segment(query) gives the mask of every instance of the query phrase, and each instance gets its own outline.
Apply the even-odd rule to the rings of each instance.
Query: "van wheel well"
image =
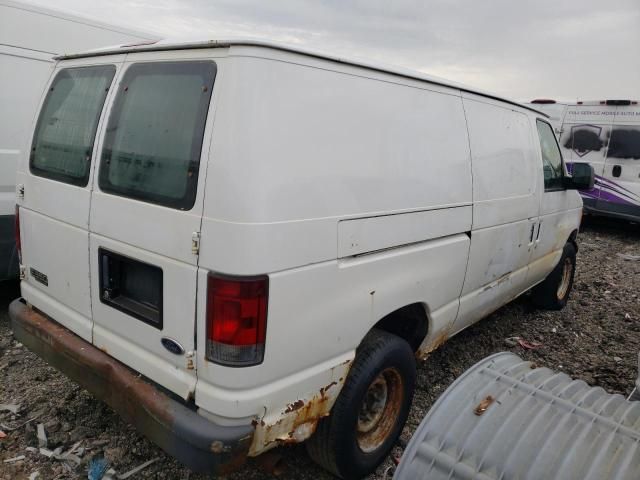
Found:
[[[373,328],[384,331],[398,336],[408,342],[415,353],[428,333],[428,319],[425,308],[422,304],[416,303],[401,308],[387,315],[375,324]]]
[[[578,249],[578,245],[577,240],[578,230],[574,230],[570,235],[568,241],[568,243],[571,243],[574,247],[577,253]]]

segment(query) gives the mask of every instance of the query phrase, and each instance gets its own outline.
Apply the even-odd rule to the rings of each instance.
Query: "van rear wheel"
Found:
[[[333,408],[330,416],[320,420],[315,433],[306,443],[308,453],[315,462],[332,473],[344,479],[356,479],[361,478],[373,471],[386,457],[402,431],[408,415],[414,391],[416,372],[416,364],[413,351],[406,341],[395,335],[379,330],[372,330],[360,345],[344,386]]]
[[[532,289],[532,301],[537,307],[550,310],[559,310],[563,308],[567,302],[572,289],[575,274],[576,258],[576,247],[571,243],[567,243],[564,248],[561,258],[558,264],[545,280]]]

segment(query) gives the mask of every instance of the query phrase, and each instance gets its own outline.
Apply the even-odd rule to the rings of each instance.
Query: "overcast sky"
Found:
[[[538,97],[572,100],[579,99],[640,98],[640,0],[405,0],[399,1],[381,0],[111,0],[30,0],[44,6],[66,10],[106,22],[156,32],[163,36],[189,38],[261,37],[298,44],[344,56],[354,56],[407,67],[454,80],[523,101]]]

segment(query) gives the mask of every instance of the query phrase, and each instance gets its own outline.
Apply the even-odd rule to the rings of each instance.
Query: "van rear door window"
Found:
[[[111,65],[94,66],[63,69],[56,75],[45,100],[36,127],[30,157],[30,169],[32,174],[80,186],[86,186],[88,182],[91,159],[98,121],[115,72],[115,67]]]
[[[541,147],[544,177],[544,186],[546,191],[563,189],[563,180],[564,174],[561,153],[552,128],[548,123],[537,120],[537,128]]]
[[[99,186],[102,191],[183,210],[188,210],[194,206],[200,158],[206,119],[216,72],[216,64],[210,61],[179,62],[163,62],[134,64],[126,71],[120,84],[107,127],[99,175]]]

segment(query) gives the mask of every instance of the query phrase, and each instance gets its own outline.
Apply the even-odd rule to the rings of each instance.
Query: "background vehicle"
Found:
[[[546,308],[562,309],[571,292],[582,203],[574,189],[592,183],[592,168],[576,162],[573,177],[567,176],[553,130],[543,114],[515,103],[419,74],[356,62],[268,42],[211,40],[195,43],[158,42],[153,45],[109,49],[61,58],[34,125],[31,155],[22,157],[18,174],[20,234],[25,277],[21,284],[23,299],[12,303],[10,313],[16,338],[110,404],[166,450],[197,470],[221,470],[278,445],[307,440],[310,455],[327,469],[348,479],[371,472],[392,446],[406,421],[415,383],[415,357],[424,356],[458,332],[533,287],[534,302]]]
[[[14,226],[15,196],[15,178],[18,159],[28,148],[33,120],[44,88],[54,68],[53,56],[64,52],[86,50],[112,44],[142,42],[157,39],[153,34],[137,32],[71,15],[58,11],[37,7],[28,3],[5,0],[0,0],[0,87],[0,281],[17,275],[18,260],[15,249]]]
[[[571,162],[586,162],[593,166],[596,176],[595,188],[589,191],[581,191],[585,209],[589,212],[636,221],[640,221],[640,106],[637,101],[627,100],[614,100],[588,101],[573,103],[557,103],[552,100],[534,100],[531,105],[550,115],[550,119],[555,125],[563,155],[570,169]]]

